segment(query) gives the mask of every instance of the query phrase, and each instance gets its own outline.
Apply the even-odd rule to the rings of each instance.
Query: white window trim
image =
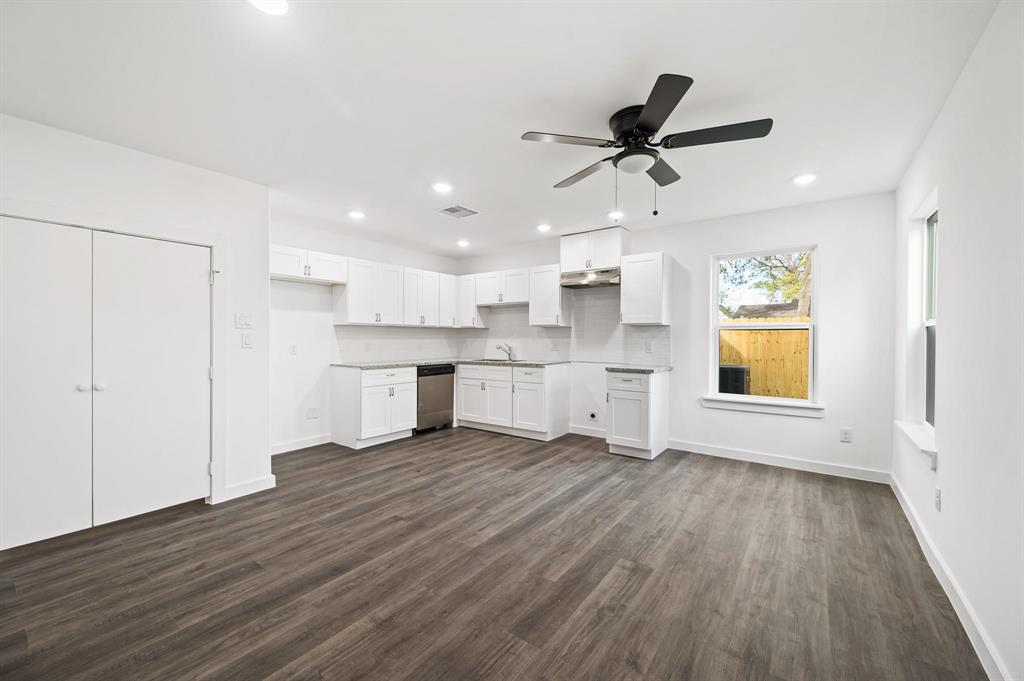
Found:
[[[715,255],[710,258],[711,294],[709,333],[710,356],[708,374],[709,393],[701,397],[702,406],[708,408],[816,418],[823,418],[825,406],[816,401],[817,377],[815,354],[815,328],[819,304],[818,289],[818,265],[816,245],[804,245],[747,252]],[[766,324],[734,324],[720,325],[719,320],[719,261],[738,258],[800,251],[811,251],[813,263],[811,321],[806,323]],[[718,392],[718,370],[720,359],[720,332],[722,328],[739,330],[750,329],[806,329],[808,333],[808,399],[801,399],[743,395]]]

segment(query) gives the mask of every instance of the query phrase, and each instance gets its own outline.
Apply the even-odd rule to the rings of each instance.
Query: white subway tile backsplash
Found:
[[[619,323],[619,287],[606,287],[573,291],[573,328],[530,327],[526,305],[491,308],[487,313],[487,329],[429,329],[410,327],[381,327],[335,326],[336,350],[334,361],[360,361],[429,359],[436,358],[502,358],[505,354],[494,347],[500,343],[511,344],[517,358],[539,360],[561,360],[664,365],[671,364],[671,327],[624,326]]]

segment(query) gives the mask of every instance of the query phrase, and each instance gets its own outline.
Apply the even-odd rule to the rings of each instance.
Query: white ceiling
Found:
[[[3,2],[0,25],[0,107],[4,112],[264,184],[274,189],[274,210],[349,223],[348,210],[359,207],[368,217],[358,226],[377,238],[411,243],[439,254],[468,256],[539,237],[534,225],[548,221],[556,234],[604,225],[612,204],[614,172],[607,169],[566,190],[551,185],[606,155],[606,149],[521,142],[525,130],[606,137],[609,114],[624,106],[644,102],[658,73],[688,74],[696,82],[661,131],[667,133],[770,116],[776,125],[766,139],[664,152],[683,180],[658,192],[659,217],[652,218],[653,183],[645,176],[620,175],[620,205],[633,229],[893,189],[995,8],[992,1],[881,2],[480,2],[350,3],[294,0],[283,18],[262,14],[242,0],[199,2]],[[436,211],[457,202],[482,213],[459,221]],[[820,176],[811,188],[795,188],[788,178],[809,170]],[[440,178],[456,186],[448,198],[434,194],[429,185]],[[459,237],[471,241],[469,250],[454,246]]]

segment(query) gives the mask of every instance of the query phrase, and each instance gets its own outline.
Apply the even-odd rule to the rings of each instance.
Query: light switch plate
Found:
[[[244,348],[249,349],[253,347],[253,336],[252,332],[243,332],[241,335],[241,347]]]
[[[252,317],[251,313],[235,313],[234,319],[235,321],[235,329],[245,329],[252,328]]]
[[[842,443],[852,443],[853,437],[852,429],[844,428],[839,430],[839,441]]]

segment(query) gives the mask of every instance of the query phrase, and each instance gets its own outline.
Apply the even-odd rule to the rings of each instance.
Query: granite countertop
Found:
[[[627,364],[614,364],[605,366],[607,372],[642,374],[651,374],[671,371],[673,367],[666,365],[649,365]]]
[[[530,368],[539,368],[551,365],[569,363],[569,360],[530,361],[524,360],[518,360],[512,361],[497,359],[463,360],[459,359],[428,359],[426,360],[384,361],[366,362],[334,362],[331,366],[355,368],[367,370],[414,367],[441,364],[454,364],[525,367]]]

